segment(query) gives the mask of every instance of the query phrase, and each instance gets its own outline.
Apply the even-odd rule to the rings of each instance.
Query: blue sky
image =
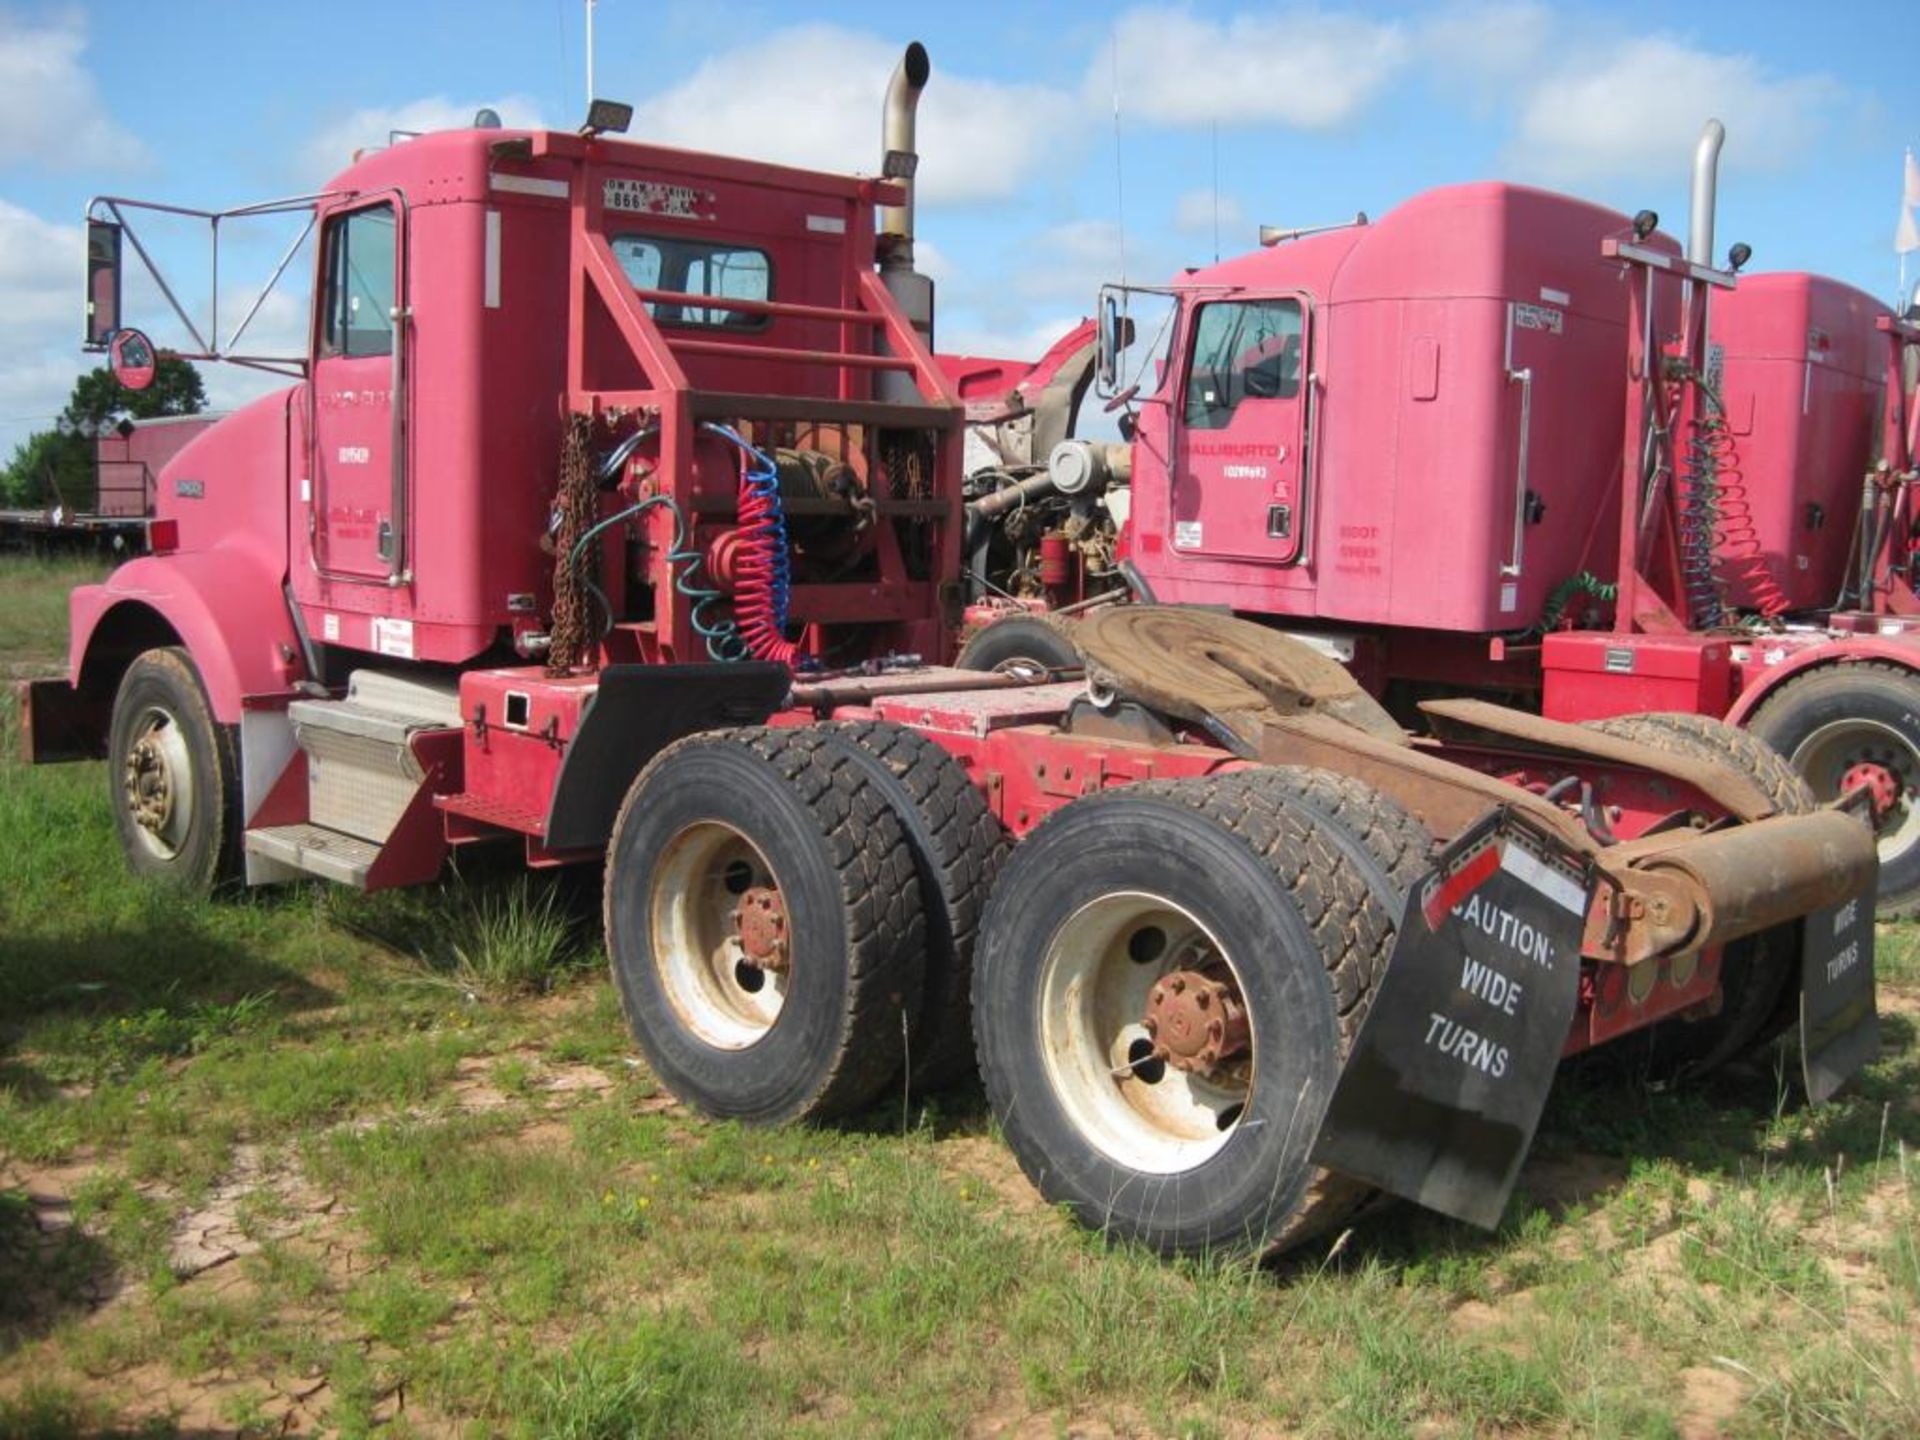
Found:
[[[1491,176],[1540,183],[1631,210],[1650,205],[1682,233],[1691,143],[1709,113],[1729,124],[1718,236],[1754,246],[1754,269],[1817,269],[1891,298],[1902,149],[1920,142],[1912,68],[1920,50],[1920,5],[1911,0],[1680,7],[1626,0],[1595,6],[1497,0],[1403,6],[976,4],[930,7],[600,1],[596,14],[598,91],[637,104],[637,136],[852,171],[875,168],[880,86],[906,40],[926,42],[935,67],[922,114],[922,257],[939,282],[941,347],[1034,352],[1085,308],[1103,278],[1156,279],[1214,255],[1216,207],[1223,254],[1250,247],[1259,223],[1310,224],[1385,209],[1431,185]],[[510,121],[574,125],[582,112],[582,0],[267,5],[188,0],[71,5],[0,0],[0,456],[58,409],[84,359],[76,348],[80,218],[86,198],[101,191],[217,206],[318,188],[358,145],[381,143],[390,128],[436,128],[494,104]],[[261,337],[298,344],[298,291],[262,312]],[[231,268],[264,272],[281,232],[240,239]],[[210,373],[215,400],[233,402],[259,383]],[[183,257],[182,235],[156,241]]]

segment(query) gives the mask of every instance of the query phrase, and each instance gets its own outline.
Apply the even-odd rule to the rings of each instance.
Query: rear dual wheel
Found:
[[[1299,1242],[1340,1222],[1369,1194],[1365,1186],[1314,1167],[1308,1157],[1324,1110],[1392,947],[1394,919],[1351,861],[1349,836],[1298,800],[1253,779],[1140,784],[1079,800],[1053,816],[1015,850],[991,899],[975,963],[974,1013],[981,1068],[995,1113],[1024,1170],[1049,1200],[1069,1205],[1083,1224],[1169,1252],[1261,1252]]]
[[[867,1106],[902,1068],[908,1027],[920,1013],[924,920],[913,859],[905,832],[866,769],[821,729],[725,731],[693,737],[663,751],[637,778],[616,821],[609,851],[605,906],[606,936],[613,974],[630,1027],[655,1074],[678,1098],[711,1115],[767,1123],[843,1116]]]

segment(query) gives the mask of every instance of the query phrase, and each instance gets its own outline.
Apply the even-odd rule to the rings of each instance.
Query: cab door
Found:
[[[1308,307],[1303,296],[1211,300],[1198,305],[1190,322],[1171,501],[1172,545],[1176,553],[1250,560],[1277,565],[1294,564],[1302,555],[1309,477],[1306,460]]]
[[[319,312],[312,374],[310,536],[316,568],[329,578],[388,582],[403,578],[407,562],[404,417],[406,407],[402,350],[404,250],[400,204],[390,196],[329,216],[323,234]]]

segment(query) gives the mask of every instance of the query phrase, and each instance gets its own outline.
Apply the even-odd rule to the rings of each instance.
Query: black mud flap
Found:
[[[1804,1080],[1809,1099],[1816,1104],[1828,1100],[1860,1069],[1877,1058],[1879,1041],[1874,968],[1874,890],[1809,915],[1803,923],[1800,1040]]]
[[[1490,1229],[1498,1224],[1550,1090],[1578,1001],[1581,943],[1592,885],[1584,864],[1506,810],[1496,810],[1461,834],[1442,854],[1435,870],[1411,892],[1389,966],[1337,1085],[1313,1151],[1315,1161],[1449,1216]]]
[[[617,812],[640,769],[665,747],[686,736],[706,730],[762,724],[783,704],[793,679],[783,665],[757,661],[731,664],[614,665],[600,672],[596,695],[563,759],[547,818],[544,843],[549,850],[590,849],[606,846]]]

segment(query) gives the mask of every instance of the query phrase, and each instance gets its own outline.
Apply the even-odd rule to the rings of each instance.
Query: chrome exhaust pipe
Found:
[[[881,207],[878,220],[884,261],[888,268],[912,269],[914,233],[914,177],[919,159],[916,146],[916,114],[919,97],[931,74],[930,59],[924,45],[914,41],[908,46],[889,81],[884,105],[882,139],[883,154],[882,177],[900,185],[907,192],[903,205]]]
[[[925,47],[916,41],[907,47],[888,84],[883,112],[883,151],[882,178],[900,185],[905,193],[904,203],[879,208],[876,247],[881,282],[929,350],[933,347],[934,294],[932,281],[916,270],[914,262],[914,183],[919,159],[916,140],[916,114],[919,97],[931,74],[931,62]],[[897,371],[883,371],[874,380],[876,398],[893,403],[914,403],[923,398],[913,375]]]
[[[1717,119],[1708,119],[1696,146],[1692,179],[1690,223],[1686,259],[1697,264],[1713,266],[1717,186],[1717,173],[1720,154],[1726,135],[1725,126]]]

